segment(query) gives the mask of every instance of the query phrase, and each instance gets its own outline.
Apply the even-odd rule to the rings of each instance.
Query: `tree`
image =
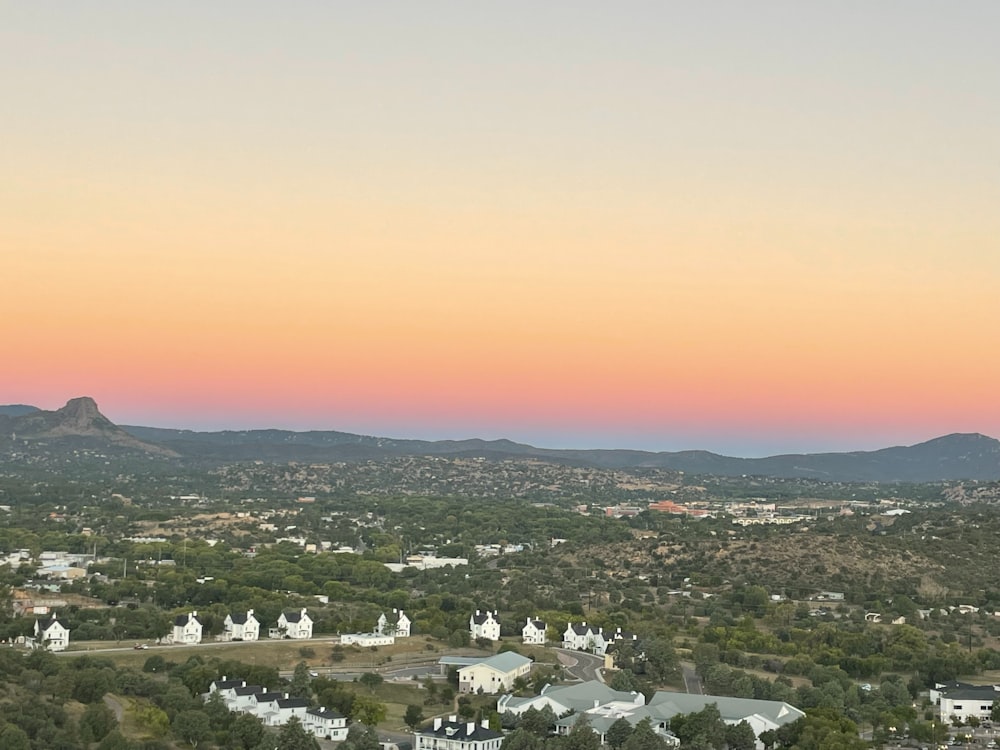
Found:
[[[229,741],[238,750],[251,750],[259,745],[264,735],[264,727],[260,720],[251,714],[244,713],[239,715],[234,721],[229,731]]]
[[[371,727],[356,723],[351,725],[348,729],[347,737],[340,750],[379,750],[380,746],[378,735],[376,731]]]
[[[276,750],[319,750],[319,745],[316,739],[306,731],[298,717],[293,716],[282,728],[279,734]]]
[[[506,735],[501,745],[501,750],[542,750],[543,744],[542,740],[524,728],[519,727],[510,733]]]
[[[620,669],[612,678],[609,685],[613,690],[621,691],[625,692],[638,691],[640,686],[639,681],[635,674],[629,669]]]
[[[20,728],[11,724],[0,725],[0,746],[6,750],[31,750],[31,745],[28,735]]]
[[[630,722],[624,718],[620,718],[611,724],[606,733],[606,740],[608,745],[614,750],[619,750],[625,743],[633,733],[633,728]]]
[[[355,697],[351,712],[351,718],[355,721],[371,726],[375,726],[385,719],[387,709],[385,705],[371,697],[363,695],[359,695]]]
[[[358,678],[359,683],[367,687],[373,695],[375,691],[384,681],[384,678],[379,674],[370,672],[366,672]]]
[[[413,729],[424,720],[422,709],[420,705],[409,704],[406,709],[404,716],[404,721],[406,725]]]
[[[199,743],[209,738],[212,731],[210,721],[207,715],[201,711],[195,710],[186,710],[177,714],[172,723],[172,730],[176,736],[196,748]]]
[[[631,734],[627,739],[622,746],[623,750],[667,750],[667,743],[661,736],[657,735],[652,726],[651,720],[647,717],[637,724]]]
[[[114,713],[104,702],[87,705],[80,720],[80,730],[81,738],[88,742],[99,742],[117,727],[118,723]]]
[[[304,698],[308,699],[312,697],[311,680],[307,664],[301,660],[295,667],[288,689],[289,694],[294,697]]]
[[[727,726],[726,733],[726,740],[729,750],[754,750],[756,743],[756,737],[752,728],[747,721],[744,720],[735,725]]]
[[[119,730],[115,729],[108,734],[97,746],[97,750],[131,750],[132,746],[128,740],[123,736]]]
[[[600,750],[601,745],[599,736],[591,728],[586,714],[580,714],[575,724],[566,737],[564,746],[565,750]]]
[[[531,707],[522,714],[518,723],[518,728],[522,728],[539,738],[543,739],[547,737],[554,726],[557,717],[555,715],[552,709],[547,705],[540,710]]]

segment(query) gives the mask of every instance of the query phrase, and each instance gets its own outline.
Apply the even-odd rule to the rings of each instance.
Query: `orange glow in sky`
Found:
[[[779,1],[763,8],[723,2],[726,12],[692,3],[586,3],[463,8],[435,3],[394,5],[394,12],[306,4],[295,13],[259,3],[234,13],[196,3],[45,10],[30,4],[10,9],[0,32],[0,64],[14,74],[6,98],[0,157],[0,401],[56,408],[72,396],[91,395],[114,422],[197,428],[336,429],[401,437],[507,437],[558,447],[709,448],[741,455],[910,443],[955,431],[1000,435],[1000,304],[1000,112],[995,102],[1000,80],[990,33],[1000,19],[995,2],[966,3],[961,14],[888,2],[826,9]]]

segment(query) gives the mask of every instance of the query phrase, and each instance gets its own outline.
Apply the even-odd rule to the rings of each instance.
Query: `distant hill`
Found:
[[[453,440],[431,441],[387,438],[332,431],[298,432],[272,429],[204,432],[137,426],[118,427],[101,414],[92,398],[75,398],[58,411],[45,411],[28,406],[0,406],[0,446],[9,445],[15,436],[21,447],[43,440],[50,453],[60,440],[85,439],[92,445],[139,452],[152,457],[216,463],[258,460],[273,462],[297,461],[323,463],[385,460],[402,456],[482,457],[493,460],[538,460],[567,465],[622,470],[655,468],[701,475],[736,476],[745,475],[850,482],[931,482],[965,480],[1000,481],[1000,441],[980,434],[952,434],[910,446],[897,446],[874,451],[779,455],[762,458],[729,457],[705,451],[658,452],[606,449],[568,450],[541,448],[508,440]]]
[[[171,448],[144,442],[114,424],[101,413],[93,399],[85,397],[71,399],[63,408],[53,411],[48,411],[30,407],[17,406],[0,407],[0,446],[7,444],[13,446],[29,448],[33,444],[43,443],[50,452],[58,448],[61,442],[66,442],[67,450],[76,450],[81,444],[91,447],[133,451],[165,457],[179,457]]]
[[[40,410],[36,407],[27,405],[19,405],[0,405],[0,416],[21,416],[35,412]]]
[[[535,459],[565,464],[610,469],[658,468],[696,474],[724,476],[749,475],[851,482],[929,482],[967,479],[1000,480],[1000,441],[980,434],[953,434],[908,447],[900,446],[865,452],[778,455],[764,458],[733,458],[705,451],[656,452],[607,449],[571,450],[549,449],[503,440],[423,441],[366,436],[332,431],[299,432],[275,430],[204,432],[128,426],[124,429],[146,441],[168,446],[182,455],[196,455],[221,461],[246,460],[354,461],[375,460],[408,455],[475,456],[493,459]]]

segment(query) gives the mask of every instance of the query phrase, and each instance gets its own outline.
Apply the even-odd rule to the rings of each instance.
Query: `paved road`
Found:
[[[686,693],[702,695],[703,691],[701,680],[697,674],[693,663],[687,662],[680,662]]]
[[[604,682],[602,670],[604,665],[604,658],[586,652],[557,648],[556,650],[559,661],[563,666],[567,674],[576,679],[584,681],[596,680]]]

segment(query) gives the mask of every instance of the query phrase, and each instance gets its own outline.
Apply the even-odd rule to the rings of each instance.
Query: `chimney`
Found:
[[[196,610],[190,614],[190,618],[196,618],[198,613],[197,612]]]
[[[489,719],[482,719],[481,724],[482,728],[489,729]]]
[[[247,610],[247,616],[251,616],[254,614],[254,610],[252,609]]]
[[[288,699],[289,698],[289,694],[287,692],[282,694],[284,699]]]
[[[480,615],[480,611],[478,608],[475,612],[475,615],[478,616]]]
[[[457,723],[458,716],[456,715],[450,715],[448,718],[449,722]]]
[[[472,735],[476,731],[476,726],[475,722],[467,722],[466,729],[467,737]]]
[[[436,717],[433,724],[433,728],[435,731],[440,730],[442,723],[442,718],[440,717]]]

